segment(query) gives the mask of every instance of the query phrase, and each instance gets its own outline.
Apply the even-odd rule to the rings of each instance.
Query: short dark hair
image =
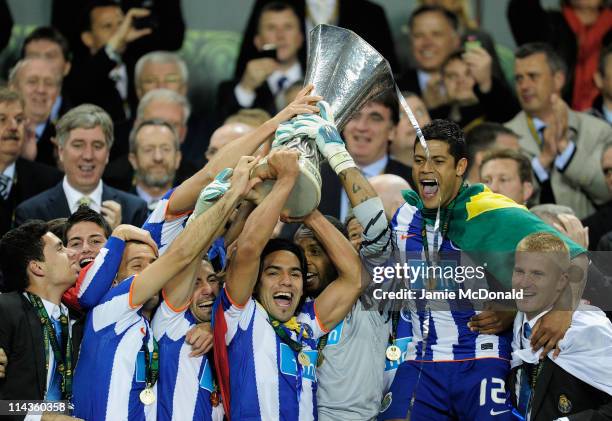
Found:
[[[74,226],[79,223],[84,222],[91,222],[97,225],[102,228],[107,239],[111,236],[112,230],[110,226],[104,217],[99,213],[93,210],[85,205],[81,205],[75,213],[74,213],[67,219],[64,232],[64,236],[63,241],[68,242],[66,236],[69,230]]]
[[[348,232],[346,227],[345,226],[340,220],[333,216],[329,215],[324,215],[324,216],[344,237],[348,239]],[[301,224],[294,235],[294,240],[298,233],[303,230],[307,230],[312,231],[309,227],[304,224]]]
[[[442,119],[434,119],[422,128],[422,133],[425,140],[437,140],[449,144],[449,151],[457,164],[460,159],[467,158],[467,148],[466,143],[462,129],[455,123],[451,121]],[[419,142],[416,141],[413,148],[414,149]]]
[[[422,14],[432,12],[436,13],[440,13],[449,23],[454,30],[457,31],[459,30],[459,20],[456,14],[455,14],[443,7],[435,5],[423,5],[416,9],[411,15],[409,19],[408,24],[409,28],[412,29],[415,18]]]
[[[521,182],[533,182],[532,175],[532,167],[530,161],[526,156],[519,152],[511,149],[505,149],[493,149],[487,152],[484,156],[481,165],[481,169],[487,161],[499,159],[509,159],[515,161],[518,165],[519,177]]]
[[[567,65],[559,55],[555,51],[550,44],[539,42],[533,42],[531,43],[527,43],[519,46],[515,53],[515,59],[523,59],[533,55],[541,53],[545,55],[548,65],[553,73],[560,72],[567,76]]]
[[[300,269],[302,273],[304,283],[308,274],[307,261],[304,252],[301,247],[289,240],[281,238],[273,238],[268,241],[261,254],[258,280],[259,281],[264,268],[263,263],[265,259],[268,255],[277,251],[287,251],[293,253],[298,259],[300,265]]]
[[[293,5],[287,1],[282,1],[276,0],[278,1],[272,1],[267,3],[262,7],[257,20],[257,31],[259,31],[259,25],[261,18],[265,12],[282,12],[288,10],[292,11],[299,20],[299,15],[297,11]],[[300,25],[300,31],[302,28]]]
[[[506,134],[518,137],[516,133],[504,126],[498,123],[489,122],[485,122],[478,125],[466,133],[466,137],[468,164],[470,167],[475,161],[476,156],[478,152],[486,151],[494,147],[496,138],[500,134]]]
[[[92,26],[91,14],[94,9],[102,7],[121,7],[117,1],[109,0],[90,0],[85,3],[81,10],[81,26],[82,24],[81,32],[90,31]]]
[[[63,217],[57,218],[51,220],[47,222],[48,226],[48,231],[52,232],[55,235],[59,238],[65,243],[66,241],[65,237],[66,227],[67,218]]]
[[[21,58],[25,58],[27,45],[32,42],[40,40],[44,40],[52,42],[56,44],[60,47],[63,56],[66,61],[72,61],[72,56],[70,46],[68,41],[64,35],[54,27],[46,26],[38,27],[28,34],[24,40],[21,51]]]
[[[612,43],[611,43],[601,50],[600,55],[598,66],[598,70],[602,77],[605,76],[606,64],[608,56],[612,55]]]
[[[28,269],[29,263],[34,260],[39,261],[44,261],[44,241],[43,237],[48,231],[48,223],[41,220],[32,220],[7,232],[0,241],[0,268],[9,291],[17,291],[22,292],[29,286]]]
[[[441,68],[442,72],[449,64],[451,62],[455,60],[458,60],[463,62],[463,55],[466,51],[463,49],[458,49],[451,53],[442,64]]]
[[[370,101],[370,103],[374,103],[379,104],[390,110],[391,114],[391,119],[394,125],[398,125],[400,117],[399,108],[399,102],[395,92],[391,90],[385,90]]]

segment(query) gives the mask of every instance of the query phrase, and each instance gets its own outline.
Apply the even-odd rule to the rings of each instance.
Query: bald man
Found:
[[[369,179],[370,183],[383,203],[387,220],[391,220],[397,210],[405,201],[402,196],[402,190],[412,190],[408,182],[399,176],[391,174],[380,174]]]
[[[217,129],[213,133],[210,139],[210,142],[205,154],[206,158],[209,162],[217,151],[230,142],[255,129],[253,127],[243,123],[235,123],[228,123],[221,126]]]

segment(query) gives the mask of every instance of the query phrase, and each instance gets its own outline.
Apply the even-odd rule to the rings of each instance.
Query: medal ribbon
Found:
[[[62,314],[60,317],[62,344],[62,348],[64,351],[64,355],[61,353],[55,330],[42,301],[38,296],[27,292],[28,297],[38,314],[41,323],[43,327],[46,362],[46,369],[49,370],[49,343],[50,343],[56,363],[56,369],[60,374],[62,378],[61,389],[63,397],[69,401],[72,397],[72,344],[69,332],[69,320],[67,316]]]
[[[146,383],[146,388],[152,388],[156,382],[158,378],[159,374],[159,349],[157,341],[153,337],[153,352],[151,356],[148,347],[149,334],[149,330],[147,327],[146,332],[141,349],[144,354],[145,363]]]

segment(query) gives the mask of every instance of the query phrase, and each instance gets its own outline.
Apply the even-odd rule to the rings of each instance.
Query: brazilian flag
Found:
[[[538,232],[549,232],[563,239],[570,250],[570,254],[572,258],[586,251],[583,247],[574,242],[566,236],[544,222],[525,207],[500,194],[493,193],[489,188],[482,184],[475,184],[468,187],[464,185],[458,193],[452,204],[447,206],[451,213],[448,227],[448,238],[479,265],[486,263],[487,270],[505,287],[510,288],[514,261],[514,254],[517,244],[527,235]],[[403,191],[403,196],[407,203],[423,211],[423,204],[416,191]]]

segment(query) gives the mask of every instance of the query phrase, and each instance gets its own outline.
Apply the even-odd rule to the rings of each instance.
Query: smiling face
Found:
[[[523,299],[516,300],[518,310],[524,312],[529,319],[551,307],[556,301],[560,293],[567,283],[568,278],[568,274],[561,269],[557,262],[561,260],[558,253],[548,252],[518,251],[515,255],[515,264],[512,279],[512,288],[523,290]]]
[[[311,230],[307,228],[301,228],[295,235],[295,242],[304,250],[308,265],[308,272],[304,290],[305,294],[310,297],[317,297],[334,279],[337,275],[333,265],[326,252],[322,246],[316,238]]]
[[[257,294],[257,299],[262,305],[273,317],[282,322],[286,322],[294,315],[303,293],[303,278],[298,257],[290,251],[284,250],[279,250],[269,254],[264,258],[262,271],[258,285]]]
[[[462,178],[467,166],[467,159],[462,158],[456,163],[454,158],[449,149],[449,144],[440,140],[428,140],[427,143],[430,153],[431,160],[428,162],[425,151],[418,141],[415,146],[415,155],[413,169],[413,179],[416,185],[418,192],[426,209],[434,209],[440,206],[445,207],[453,200],[460,188],[462,183]]]
[[[212,308],[214,301],[218,295],[220,290],[220,280],[215,273],[211,264],[206,261],[202,261],[198,271],[190,307],[192,314],[201,322],[208,322],[211,320]]]
[[[20,101],[0,102],[0,165],[7,166],[16,161],[21,151],[24,139],[25,115]]]
[[[109,148],[103,131],[100,125],[90,129],[80,128],[73,129],[69,135],[63,146],[59,146],[59,156],[64,168],[68,182],[71,186],[80,192],[86,194],[91,193],[97,186],[100,181],[109,157]]]
[[[460,46],[460,40],[458,35],[450,23],[442,13],[434,11],[422,13],[414,18],[411,29],[411,42],[413,55],[420,69],[429,72],[438,71],[448,56]]]
[[[76,259],[81,269],[93,261],[107,240],[104,229],[96,223],[88,221],[85,221],[74,224],[66,233],[67,247],[73,250],[76,254]]]
[[[49,117],[54,103],[61,89],[62,77],[61,71],[55,68],[53,64],[44,59],[38,58],[32,58],[25,61],[19,70],[15,82],[15,88],[22,94],[25,104],[25,112],[27,116],[33,123],[38,124],[45,122]]]
[[[369,102],[349,120],[343,132],[346,141],[347,149],[357,164],[363,166],[371,164],[384,157],[387,153],[389,141],[395,136],[395,126],[392,120],[391,110],[382,104],[375,102]]]

